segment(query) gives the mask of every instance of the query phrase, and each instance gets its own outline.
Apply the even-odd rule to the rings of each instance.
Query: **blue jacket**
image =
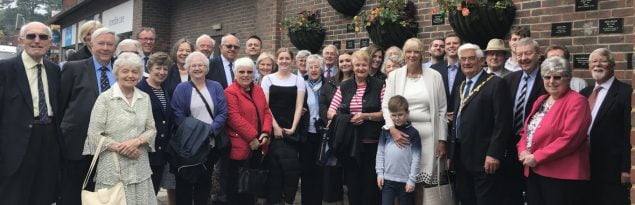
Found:
[[[214,115],[213,122],[211,126],[212,130],[211,131],[214,136],[218,135],[224,127],[228,113],[227,108],[226,100],[223,89],[219,83],[211,80],[206,80],[206,86],[212,98],[214,110]],[[176,124],[179,125],[185,117],[191,116],[190,109],[193,85],[189,82],[183,82],[178,85],[175,90],[171,100],[171,106],[174,112],[175,120]]]
[[[157,131],[155,139],[155,148],[156,152],[149,153],[149,158],[151,166],[160,166],[165,165],[166,160],[165,151],[168,141],[171,136],[171,131],[173,127],[173,113],[172,109],[170,105],[171,95],[163,85],[162,89],[165,95],[167,102],[167,106],[166,110],[162,110],[161,102],[157,96],[154,93],[151,86],[147,82],[145,78],[137,84],[137,88],[138,88],[149,95],[152,107],[153,117],[155,122],[155,126]]]

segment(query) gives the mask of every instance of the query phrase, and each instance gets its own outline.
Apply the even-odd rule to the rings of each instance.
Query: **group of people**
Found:
[[[157,204],[156,195],[160,188],[168,189],[169,204],[266,204],[294,204],[299,187],[302,204],[344,203],[345,194],[350,205],[373,204],[483,204],[629,204],[630,166],[631,87],[615,78],[615,58],[609,49],[598,48],[589,55],[589,70],[594,82],[588,87],[585,80],[573,76],[566,46],[550,45],[544,53],[525,27],[513,27],[507,48],[503,39],[492,39],[484,50],[453,35],[433,40],[427,46],[418,38],[408,39],[402,47],[381,48],[374,45],[349,53],[341,52],[334,45],[326,45],[319,54],[280,48],[274,53],[262,52],[262,42],[258,36],[250,36],[244,44],[233,34],[223,36],[219,45],[221,54],[214,58],[215,41],[209,35],[202,35],[192,42],[184,38],[176,41],[170,53],[155,51],[156,33],[153,28],[141,28],[135,39],[119,40],[115,32],[96,21],[89,21],[80,27],[80,36],[84,46],[61,67],[45,58],[51,43],[51,29],[39,22],[24,24],[19,33],[24,52],[0,64],[0,204],[80,204],[84,179],[89,179],[87,190],[101,190],[123,182],[126,204]],[[200,131],[216,146],[223,136],[230,140],[229,152],[210,152],[197,172],[175,164],[173,140],[184,134],[183,127],[197,127],[188,134]],[[254,162],[258,168],[267,171],[266,181],[258,193],[239,191],[242,169],[253,168]],[[88,172],[93,157],[98,157],[95,173]]]

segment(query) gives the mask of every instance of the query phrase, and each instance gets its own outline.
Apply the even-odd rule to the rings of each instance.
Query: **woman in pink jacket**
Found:
[[[585,97],[570,89],[569,84],[572,72],[568,61],[560,57],[550,57],[541,64],[541,74],[547,94],[539,97],[534,104],[530,115],[526,121],[517,146],[519,154],[519,159],[525,167],[524,173],[527,178],[527,201],[529,205],[537,204],[542,205],[553,205],[583,204],[581,200],[590,177],[589,158],[589,148],[587,144],[587,134],[591,121],[591,115],[588,101]]]

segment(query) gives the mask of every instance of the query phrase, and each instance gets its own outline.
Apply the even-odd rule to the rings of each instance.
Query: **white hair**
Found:
[[[209,36],[210,35],[204,34],[200,36],[196,39],[195,45],[199,45],[200,41],[205,40],[203,39],[208,39],[212,41],[212,47],[216,44],[214,39]]]
[[[140,76],[143,72],[143,64],[141,63],[141,59],[138,55],[131,53],[122,53],[122,54],[118,56],[113,65],[113,72],[116,76],[121,67],[124,67],[129,66],[135,68],[138,72]],[[138,79],[141,80],[141,78]]]
[[[309,57],[307,56],[311,55],[311,52],[307,50],[302,50],[298,51],[298,52],[295,57],[295,59],[304,58]]]
[[[224,36],[221,39],[221,45],[225,45],[225,44],[227,41],[229,37],[233,37],[237,39],[239,44],[240,42],[236,36],[232,34],[228,34]]]
[[[202,59],[208,71],[209,69],[209,58],[208,58],[202,53],[198,51],[196,51],[191,53],[186,57],[184,67],[189,70],[190,65],[192,60],[197,57]]]
[[[40,25],[46,28],[47,35],[49,35],[49,38],[52,38],[52,33],[51,28],[40,22],[34,21],[23,25],[21,28],[19,33],[20,37],[24,37],[26,34],[27,29],[29,26],[36,25]]]
[[[544,76],[548,74],[552,74],[557,73],[567,77],[571,77],[572,76],[572,72],[571,67],[568,61],[568,60],[558,56],[552,56],[554,57],[547,58],[541,65],[541,76]]]
[[[323,59],[320,55],[314,54],[307,56],[306,63],[308,66],[309,62],[317,62],[320,69],[321,70],[322,70],[324,66],[323,63]]]
[[[327,45],[323,48],[323,52],[326,48],[333,48],[335,51],[336,56],[339,56],[339,51],[335,45],[331,44]]]
[[[239,68],[243,67],[247,67],[253,70],[253,69],[255,66],[255,65],[252,59],[248,57],[244,57],[237,59],[234,63],[235,69],[233,69],[234,75],[234,76],[238,76],[238,72]]]
[[[119,39],[114,30],[112,30],[106,27],[102,27],[94,31],[91,36],[91,42],[95,41],[98,36],[105,34],[109,34],[113,35],[115,39],[115,43],[119,42]]]
[[[122,47],[128,45],[134,45],[137,49],[137,55],[141,56],[143,53],[142,47],[139,41],[131,39],[123,39],[118,45],[115,53],[118,57],[122,52]]]
[[[458,54],[459,58],[461,58],[463,51],[470,50],[474,50],[477,58],[481,59],[484,57],[484,53],[483,52],[479,46],[471,43],[465,43],[458,48]]]

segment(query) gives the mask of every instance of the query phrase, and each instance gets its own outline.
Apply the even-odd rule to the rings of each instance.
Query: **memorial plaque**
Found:
[[[614,18],[610,19],[603,19],[599,20],[599,33],[603,34],[612,33],[623,33],[623,29],[624,19],[622,18]]]
[[[347,40],[346,43],[346,49],[354,49],[355,47],[355,40]]]
[[[553,37],[562,36],[571,36],[572,23],[571,22],[568,22],[564,23],[556,23],[552,24],[551,32],[551,36]]]
[[[370,40],[368,39],[361,39],[360,42],[360,48],[366,47],[370,45],[369,44]]]
[[[340,48],[341,50],[341,41],[334,41],[332,44],[339,50]]]
[[[433,15],[432,16],[432,25],[444,25],[445,23],[445,19],[443,14],[435,14]]]
[[[584,54],[580,55],[573,55],[573,62],[574,68],[588,69],[588,65],[589,55],[587,54]]]
[[[578,11],[582,11],[597,10],[598,8],[598,0],[576,0],[575,9],[576,13]]]
[[[626,55],[627,65],[626,69],[633,69],[633,53],[627,53]]]
[[[347,33],[354,33],[355,31],[355,25],[353,24],[347,24]]]

